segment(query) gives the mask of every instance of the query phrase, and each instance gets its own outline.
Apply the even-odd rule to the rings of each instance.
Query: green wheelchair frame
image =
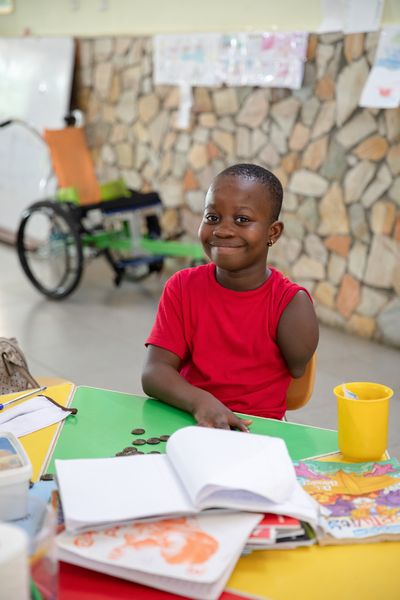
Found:
[[[29,206],[23,213],[17,235],[17,251],[22,268],[33,285],[49,299],[62,299],[71,294],[77,287],[82,277],[85,260],[103,255],[114,272],[114,283],[118,286],[125,277],[137,282],[153,272],[160,272],[164,266],[164,258],[185,258],[191,266],[206,262],[200,243],[185,242],[180,239],[163,239],[159,216],[162,210],[162,202],[157,192],[141,193],[127,188],[123,181],[118,180],[101,185],[101,201],[95,204],[81,205],[75,188],[60,188],[53,199],[41,200]]]

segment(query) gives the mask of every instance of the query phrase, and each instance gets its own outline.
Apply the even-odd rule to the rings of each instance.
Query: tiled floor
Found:
[[[77,383],[141,394],[140,374],[145,352],[143,341],[152,323],[163,281],[154,275],[140,284],[124,282],[120,288],[114,288],[109,268],[100,259],[87,266],[83,280],[75,293],[68,299],[58,302],[48,301],[33,288],[22,272],[13,248],[0,244],[0,336],[17,337],[28,358],[32,372],[38,375],[61,375]],[[289,413],[289,420],[329,428],[336,428],[336,406],[332,391],[334,386],[345,381],[369,380],[385,383],[396,391],[391,406],[389,449],[391,454],[400,458],[400,351],[363,340],[326,327],[321,327],[316,386],[310,403],[301,410]]]

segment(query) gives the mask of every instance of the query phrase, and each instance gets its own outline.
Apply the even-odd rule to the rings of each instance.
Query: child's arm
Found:
[[[280,319],[277,332],[277,339],[279,347],[284,357],[292,377],[297,378],[302,376],[306,366],[317,348],[319,336],[319,330],[318,323],[314,308],[312,303],[306,292],[300,290],[289,303],[283,312]]]
[[[238,417],[211,394],[188,383],[179,373],[181,361],[179,357],[173,353],[157,346],[149,345],[147,358],[142,375],[142,384],[144,392],[149,396],[156,398],[192,414],[199,425],[224,429],[236,428],[243,431],[247,431],[247,426],[251,421],[243,420]]]

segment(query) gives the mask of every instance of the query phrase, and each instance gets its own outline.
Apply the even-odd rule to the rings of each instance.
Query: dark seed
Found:
[[[53,481],[54,479],[54,474],[48,473],[41,475],[40,480],[45,481]]]
[[[146,440],[147,444],[154,445],[158,444],[160,443],[160,439],[157,437],[153,437]]]
[[[162,442],[166,442],[169,439],[170,435],[160,435],[159,438]]]
[[[136,446],[136,445],[138,446],[146,444],[146,440],[144,439],[139,439],[141,438],[134,440],[133,439],[132,444]]]
[[[161,454],[161,452],[157,451],[152,451],[148,452],[148,454]]]
[[[145,433],[145,430],[142,428],[136,428],[131,431],[131,433],[134,435],[141,435]]]

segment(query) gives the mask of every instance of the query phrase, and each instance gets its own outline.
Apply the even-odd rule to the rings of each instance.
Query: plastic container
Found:
[[[32,467],[25,451],[19,441],[12,433],[6,432],[0,432],[0,521],[9,521],[26,517],[28,513],[28,499],[29,481],[32,474]]]
[[[362,461],[381,460],[387,448],[389,412],[389,401],[393,393],[392,389],[384,385],[371,382],[352,382],[337,386],[333,389],[337,399],[338,413],[338,444],[341,452],[345,458],[355,461]],[[355,398],[346,397],[354,394]]]

